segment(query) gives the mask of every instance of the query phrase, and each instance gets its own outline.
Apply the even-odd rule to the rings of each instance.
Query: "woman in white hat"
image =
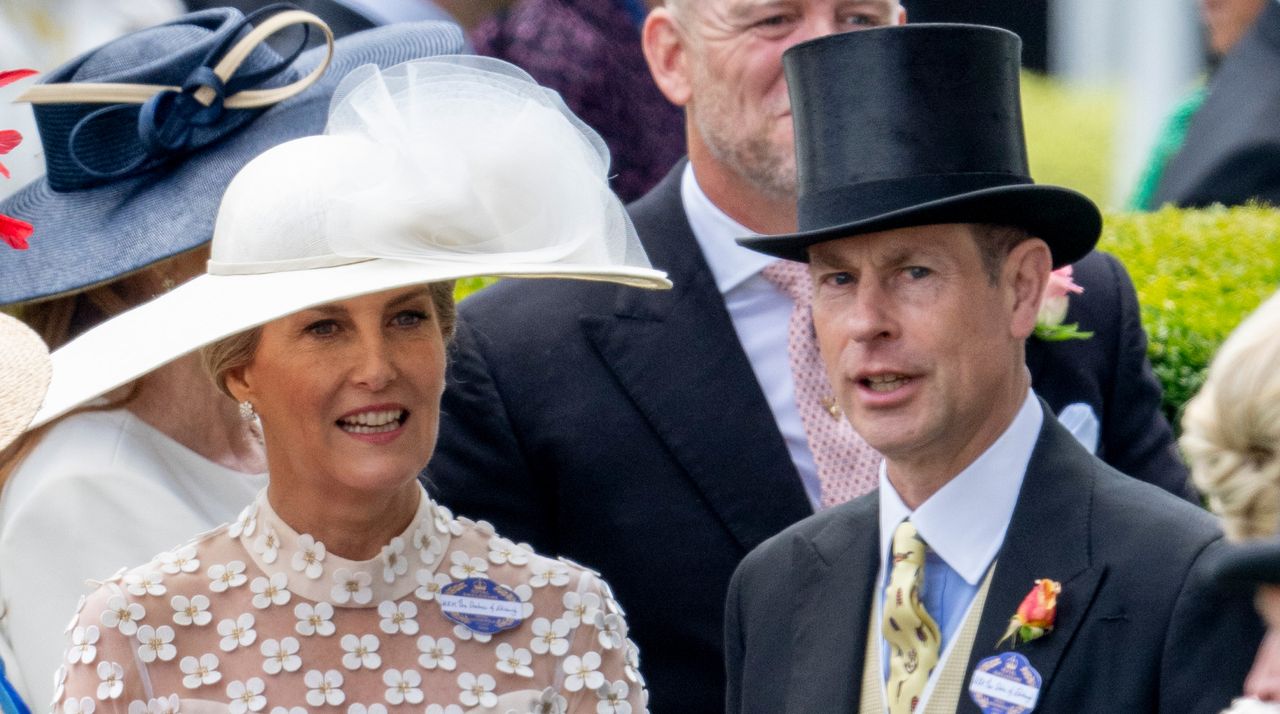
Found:
[[[284,57],[265,43],[273,37],[288,45],[309,28],[312,36],[328,37],[327,29],[313,15],[277,6],[251,17],[229,8],[196,13],[116,39],[52,71],[23,96],[33,103],[49,172],[0,204],[0,211],[36,224],[29,249],[0,253],[0,304],[18,304],[21,316],[55,349],[89,327],[203,273],[220,197],[236,171],[265,149],[290,139],[322,133],[332,93],[345,73],[372,62],[385,67],[411,59],[458,51],[463,38],[452,26],[407,24],[367,32]],[[100,579],[233,518],[266,483],[264,454],[254,424],[239,419],[235,405],[224,400],[206,378],[196,355],[189,355],[152,370],[80,410],[23,437],[0,460],[0,632],[13,647],[22,676],[13,680],[27,700],[45,706],[53,694],[53,675],[64,655],[62,631],[88,579]],[[168,328],[152,324],[148,334]]]
[[[599,138],[568,112],[559,98],[504,62],[461,57],[419,60],[388,70],[357,70],[337,90],[326,135],[287,142],[252,161],[229,186],[217,219],[208,273],[85,334],[54,355],[54,378],[39,422],[199,346],[217,384],[261,423],[270,474],[268,487],[234,522],[102,583],[72,621],[68,665],[59,677],[58,706],[65,711],[201,711],[496,712],[641,712],[646,700],[622,612],[601,579],[578,565],[544,557],[432,502],[416,479],[434,447],[452,318],[451,281],[481,275],[584,278],[666,288],[665,275],[650,268],[624,210],[607,186],[608,154]]]

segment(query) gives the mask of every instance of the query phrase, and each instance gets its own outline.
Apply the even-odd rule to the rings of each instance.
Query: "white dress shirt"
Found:
[[[922,711],[954,643],[954,635],[967,616],[987,571],[1001,548],[1044,417],[1038,398],[1029,389],[1023,403],[1010,425],[985,452],[912,512],[904,503],[887,476],[887,465],[882,461],[880,472],[879,540],[881,560],[877,602],[876,635],[882,642],[882,665],[887,674],[888,650],[878,629],[883,617],[883,592],[889,576],[889,554],[896,527],[908,517],[928,547],[922,601],[942,633],[942,656],[922,695],[919,707]]]
[[[811,505],[817,510],[821,495],[816,466],[795,401],[795,391],[788,350],[788,332],[793,303],[790,297],[763,277],[760,271],[776,259],[740,246],[733,239],[756,234],[735,221],[714,205],[697,184],[692,165],[688,164],[683,172],[681,190],[683,206],[696,239],[725,302],[731,321],[800,476]]]

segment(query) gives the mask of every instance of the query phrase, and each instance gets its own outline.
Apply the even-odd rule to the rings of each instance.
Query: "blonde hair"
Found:
[[[1223,518],[1226,535],[1234,540],[1271,536],[1280,531],[1280,292],[1275,293],[1234,330],[1213,359],[1205,384],[1184,410],[1180,443],[1190,465],[1194,483],[1207,496],[1210,507]]]
[[[226,385],[226,378],[230,372],[248,365],[252,362],[261,336],[261,325],[227,337],[210,344],[200,350],[202,365],[220,392],[235,400]],[[447,345],[452,338],[456,321],[456,307],[453,296],[455,281],[444,281],[428,284],[430,296],[443,337]]]

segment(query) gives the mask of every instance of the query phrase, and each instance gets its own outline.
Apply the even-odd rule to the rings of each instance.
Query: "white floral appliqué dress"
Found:
[[[101,712],[141,714],[218,712],[280,714],[309,712],[455,714],[486,712],[526,714],[642,714],[646,699],[635,646],[629,641],[623,615],[604,582],[581,566],[542,557],[495,534],[488,524],[455,517],[422,494],[416,520],[373,560],[360,562],[339,558],[310,536],[294,532],[270,507],[263,491],[237,521],[107,581],[85,600],[69,628],[70,646],[57,677],[54,710],[66,714]],[[469,581],[506,587],[507,612],[520,611],[513,627],[485,635],[487,619],[468,627],[445,615],[441,594]]]

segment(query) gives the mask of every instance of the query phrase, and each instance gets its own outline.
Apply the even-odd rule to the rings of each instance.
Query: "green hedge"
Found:
[[[1041,75],[1023,72],[1021,86],[1023,116],[1031,174],[1037,182],[1064,186],[1080,191],[1102,206],[1110,205],[1112,178],[1112,149],[1118,102],[1116,93],[1105,90],[1065,86]]]
[[[1242,319],[1280,286],[1280,210],[1252,206],[1227,209],[1221,207],[1197,211],[1166,208],[1151,214],[1109,214],[1099,248],[1120,257],[1134,280],[1149,341],[1149,355],[1154,369],[1164,388],[1164,407],[1176,429],[1182,406],[1193,396],[1203,382],[1207,367],[1218,346]]]

